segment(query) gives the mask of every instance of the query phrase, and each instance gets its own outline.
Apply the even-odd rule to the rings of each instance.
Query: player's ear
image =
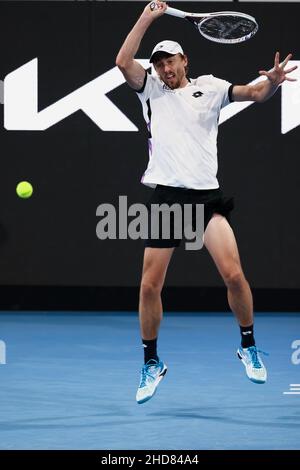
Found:
[[[188,74],[189,67],[188,64],[188,58],[186,54],[183,54],[182,57],[184,65],[186,77]]]
[[[161,78],[159,72],[159,71],[155,63],[153,61],[152,67],[152,71],[154,71],[154,74],[152,75],[156,75],[155,74],[160,78]]]
[[[186,67],[188,64],[188,58],[186,54],[180,54],[181,57],[184,65]]]

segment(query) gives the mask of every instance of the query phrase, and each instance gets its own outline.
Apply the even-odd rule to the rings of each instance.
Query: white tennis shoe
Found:
[[[244,365],[246,370],[247,376],[252,382],[261,384],[266,382],[267,378],[267,372],[259,354],[260,351],[257,350],[256,346],[252,346],[247,348],[242,348],[240,347],[237,351],[237,355]]]
[[[147,401],[152,398],[155,393],[158,386],[160,382],[163,378],[167,371],[167,366],[162,361],[158,360],[151,359],[142,367],[141,374],[140,383],[137,391],[136,398],[137,403],[141,404]]]

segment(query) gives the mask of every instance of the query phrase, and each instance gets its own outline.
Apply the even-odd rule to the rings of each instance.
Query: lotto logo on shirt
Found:
[[[204,94],[200,91],[198,91],[194,93],[193,94],[192,96],[196,98],[200,97]]]

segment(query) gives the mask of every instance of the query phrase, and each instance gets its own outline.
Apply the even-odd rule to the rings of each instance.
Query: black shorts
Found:
[[[174,204],[179,204],[183,209],[183,205],[188,204],[192,205],[193,209],[193,230],[195,230],[195,220],[196,212],[194,209],[197,204],[204,204],[204,232],[214,212],[223,215],[230,223],[230,213],[234,207],[234,198],[230,198],[224,197],[220,188],[215,189],[201,190],[190,189],[157,185],[150,198],[147,205],[149,215],[148,230],[148,238],[145,242],[145,247],[161,248],[178,247],[182,239],[174,238],[174,221],[171,217],[170,224],[170,237],[166,239],[162,237],[161,230],[159,230],[159,238],[151,238],[151,224],[152,222],[150,214],[152,204],[158,204],[156,205],[166,204],[171,207]]]

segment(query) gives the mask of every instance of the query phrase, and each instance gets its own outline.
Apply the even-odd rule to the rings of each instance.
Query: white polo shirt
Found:
[[[154,187],[158,184],[169,186],[197,189],[214,189],[220,187],[216,175],[218,170],[217,145],[218,121],[221,108],[229,104],[232,87],[231,83],[217,78],[212,75],[205,75],[191,80],[185,87],[172,90],[157,77],[146,73],[145,84],[141,91],[137,92],[143,107],[143,113],[149,133],[149,163],[141,181],[146,185]]]

